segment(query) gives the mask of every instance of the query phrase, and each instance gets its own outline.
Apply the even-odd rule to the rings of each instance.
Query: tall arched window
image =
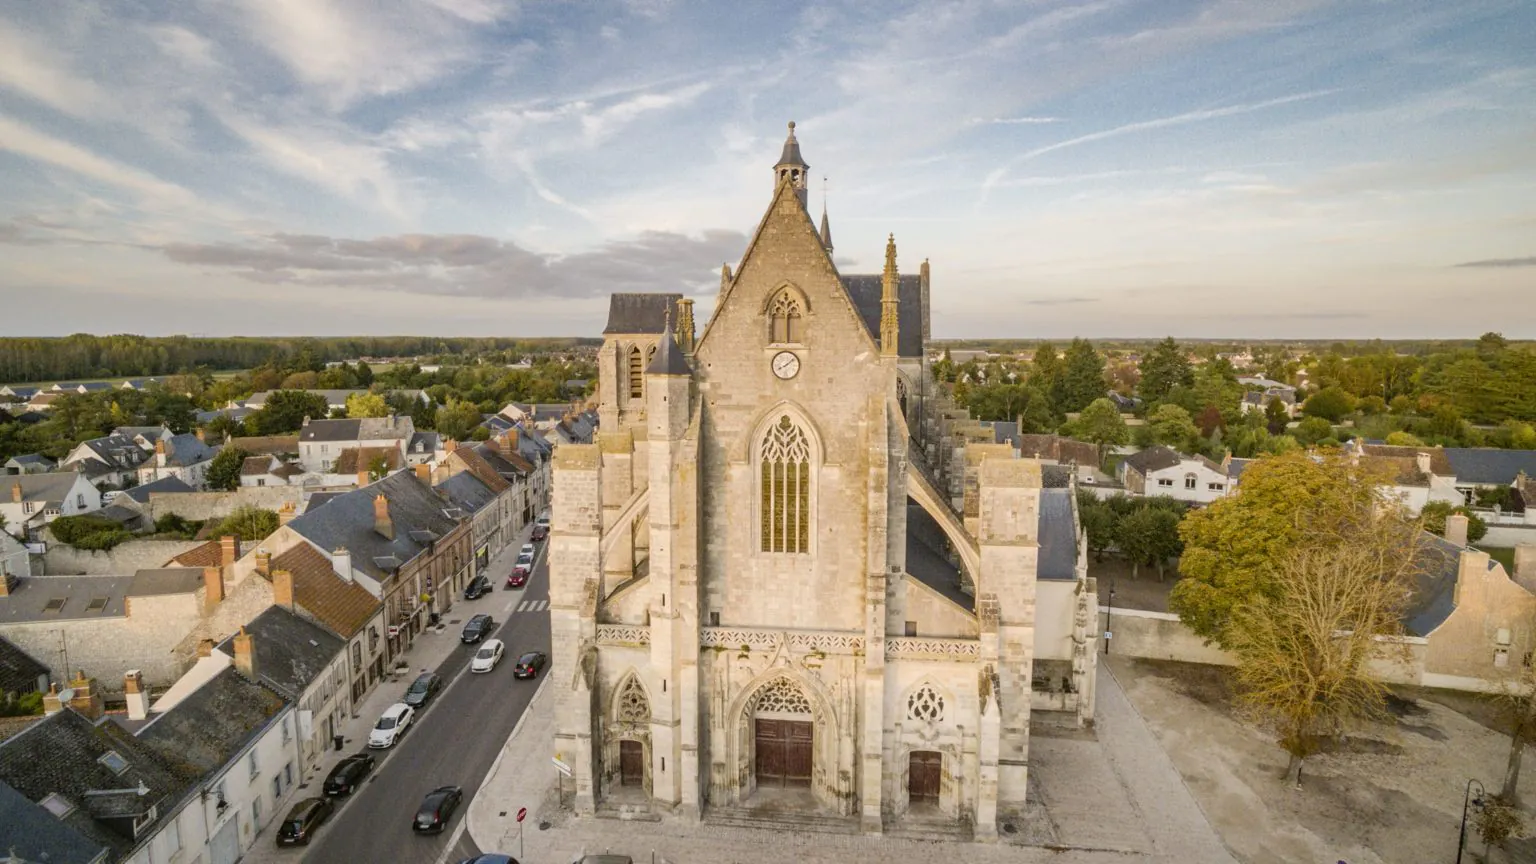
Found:
[[[806,433],[786,414],[770,427],[762,441],[760,455],[761,551],[776,553],[809,553],[810,491],[810,466],[811,448]]]
[[[638,399],[643,397],[643,380],[644,362],[642,353],[638,346],[631,346],[628,355],[628,370],[630,399]]]
[[[803,312],[799,300],[789,290],[781,290],[769,307],[769,315],[771,324],[770,335],[772,343],[799,343],[803,336]]]

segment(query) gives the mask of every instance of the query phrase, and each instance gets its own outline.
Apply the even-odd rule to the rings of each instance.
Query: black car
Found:
[[[464,596],[466,600],[474,600],[492,592],[491,581],[486,577],[482,575],[473,578],[465,588]]]
[[[363,781],[371,772],[375,765],[374,757],[365,753],[360,753],[345,758],[334,767],[324,781],[323,788],[324,794],[328,796],[343,796],[350,795],[358,789]]]
[[[408,688],[401,701],[415,709],[422,709],[440,690],[443,684],[440,676],[430,672],[422,672]]]
[[[478,614],[471,617],[465,625],[461,635],[462,642],[466,644],[478,643],[491,634],[495,622],[489,614]]]
[[[444,786],[433,790],[426,795],[413,821],[413,831],[424,833],[439,833],[443,831],[461,803],[463,790],[455,786]]]
[[[528,652],[519,657],[514,667],[514,677],[521,679],[534,679],[544,669],[547,663],[547,656],[540,652]]]
[[[548,526],[536,524],[531,533],[531,540],[537,542],[542,542],[548,538],[549,530]]]
[[[322,798],[307,798],[296,803],[281,824],[276,836],[277,846],[307,845],[320,825],[332,814],[334,808],[331,802]]]
[[[475,857],[464,859],[457,864],[519,864],[516,860],[509,856],[496,853],[485,853]]]

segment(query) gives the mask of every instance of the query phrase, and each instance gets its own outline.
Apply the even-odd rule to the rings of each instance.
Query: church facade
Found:
[[[893,237],[880,275],[840,274],[825,211],[818,229],[806,207],[806,166],[791,123],[767,211],[735,271],[725,266],[713,317],[697,333],[691,301],[678,294],[615,294],[599,358],[599,432],[593,445],[562,445],[555,454],[550,570],[557,759],[569,769],[563,796],[576,811],[707,819],[717,813],[748,818],[762,806],[873,833],[908,824],[985,840],[1024,812],[1032,719],[1078,724],[1092,718],[1096,609],[1070,478],[1014,452],[945,398],[928,371],[930,268],[901,276]]]

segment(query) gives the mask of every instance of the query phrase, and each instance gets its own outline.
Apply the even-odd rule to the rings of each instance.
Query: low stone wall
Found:
[[[298,486],[275,486],[271,487],[245,487],[232,491],[201,492],[158,495],[152,494],[144,508],[151,521],[171,513],[189,520],[204,520],[226,517],[239,507],[255,507],[260,509],[278,511],[285,503],[291,503],[301,512],[306,488]]]
[[[1475,544],[1480,547],[1513,547],[1525,544],[1536,544],[1536,525],[1499,525],[1489,524],[1487,534]]]
[[[1150,659],[1171,660],[1218,665],[1234,665],[1235,661],[1230,655],[1213,644],[1208,645],[1173,614],[1139,610],[1115,608],[1111,614],[1108,608],[1100,606],[1101,632],[1108,641],[1103,647],[1113,654]]]
[[[43,570],[41,575],[130,575],[138,570],[164,567],[171,558],[202,544],[196,541],[152,540],[131,540],[105,551],[79,549],[57,542],[50,542],[42,557]]]

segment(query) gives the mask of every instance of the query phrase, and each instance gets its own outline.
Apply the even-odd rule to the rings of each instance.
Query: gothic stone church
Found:
[[[678,294],[615,294],[600,354],[599,432],[594,445],[564,445],[555,451],[551,583],[558,758],[572,769],[564,797],[579,813],[749,819],[765,810],[870,833],[909,826],[946,836],[995,838],[1000,825],[1023,816],[1032,721],[1076,724],[1092,717],[1095,613],[1069,470],[1023,458],[943,397],[928,368],[930,273],[925,261],[916,277],[899,275],[894,241],[888,243],[881,275],[843,275],[834,263],[826,213],[818,230],[807,210],[806,167],[791,123],[766,212],[735,271],[725,266],[713,318],[696,335],[691,302]]]

